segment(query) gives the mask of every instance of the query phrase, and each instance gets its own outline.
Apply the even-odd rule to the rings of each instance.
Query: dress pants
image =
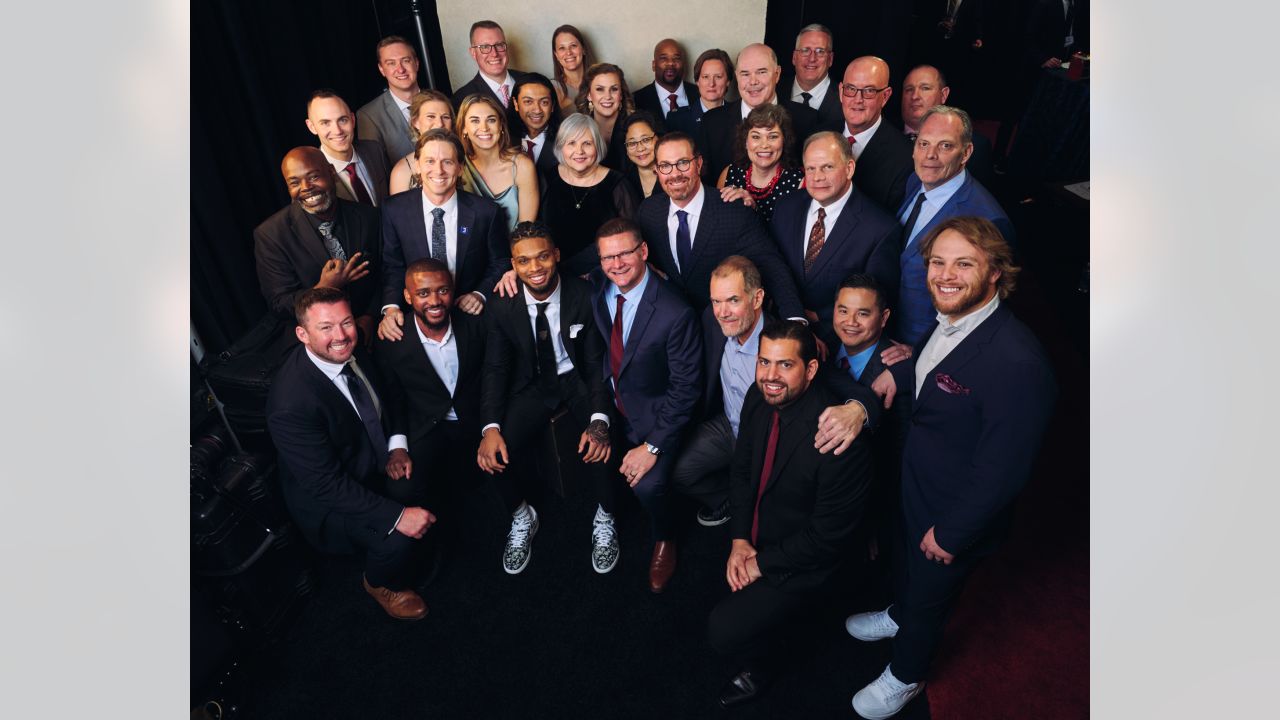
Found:
[[[727,416],[721,413],[698,425],[678,456],[671,473],[671,483],[674,489],[682,494],[695,498],[713,510],[727,500],[729,489],[728,471],[732,461],[736,440]]]
[[[776,588],[761,579],[723,598],[711,612],[708,629],[709,642],[717,652],[740,659],[758,669],[758,665],[777,654],[777,647],[791,620],[799,616],[812,603],[813,593],[794,594]]]
[[[675,460],[671,453],[663,453],[658,456],[655,464],[632,489],[650,519],[652,536],[655,543],[670,540],[673,534],[668,490],[669,480]],[[627,481],[618,472],[622,457],[637,446],[643,446],[643,441],[631,429],[625,417],[618,417],[615,421],[616,428],[611,433],[613,454],[608,464],[612,483],[610,489],[611,496],[618,480]],[[607,512],[612,512],[612,496],[610,504],[604,506]]]
[[[414,580],[414,561],[419,557],[422,543],[391,528],[372,528],[358,523],[339,513],[330,513],[325,519],[319,530],[323,546],[330,551],[348,553],[363,552],[365,559],[365,575],[370,585],[399,591],[412,584]]]
[[[411,477],[387,481],[387,496],[401,504],[426,508],[436,515],[437,521],[423,538],[434,543],[455,535],[458,529],[455,519],[457,513],[459,492],[475,485],[479,471],[475,461],[475,448],[478,444],[477,430],[457,421],[441,420],[436,426],[410,445],[408,450],[413,463]]]

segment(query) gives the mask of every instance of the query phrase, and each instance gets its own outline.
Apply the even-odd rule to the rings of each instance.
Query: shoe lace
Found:
[[[598,546],[606,546],[611,544],[615,536],[615,527],[612,520],[603,520],[597,517],[593,522],[593,532],[592,530],[593,542]]]
[[[532,513],[528,513],[522,518],[517,518],[513,520],[509,533],[509,542],[513,544],[524,544],[527,540],[530,531],[532,527]]]
[[[873,682],[880,690],[880,694],[887,699],[893,697],[902,695],[907,693],[911,690],[913,686],[909,684],[905,684],[890,678],[886,671]]]

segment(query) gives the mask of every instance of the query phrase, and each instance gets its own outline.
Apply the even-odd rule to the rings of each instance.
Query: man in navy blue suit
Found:
[[[649,570],[650,590],[662,592],[676,567],[676,546],[672,532],[666,485],[684,429],[691,419],[701,392],[701,369],[702,345],[697,317],[674,289],[647,268],[648,248],[637,225],[623,217],[607,221],[597,232],[597,248],[605,280],[593,302],[594,319],[608,349],[603,373],[612,390],[621,433],[613,435],[631,445],[622,454],[619,470],[650,516],[655,544]]]
[[[934,326],[934,309],[930,298],[920,240],[946,219],[957,216],[974,216],[992,220],[1007,242],[1014,243],[1014,230],[1007,216],[993,196],[965,170],[973,151],[972,126],[968,113],[950,106],[938,105],[928,110],[922,118],[913,156],[915,172],[909,179],[904,201],[896,215],[903,226],[904,248],[900,256],[901,282],[894,336],[901,341],[912,345]]]
[[[1003,304],[1012,291],[1018,268],[1012,264],[1012,251],[994,224],[979,217],[953,217],[939,224],[921,240],[921,254],[928,259],[928,286],[937,312],[935,328],[918,342],[912,360],[896,364],[873,385],[890,402],[895,394],[912,400],[902,465],[902,523],[894,604],[884,611],[851,615],[845,625],[851,636],[866,641],[893,638],[893,661],[878,678],[854,695],[853,708],[865,718],[889,718],[922,691],[949,612],[978,562],[992,551],[1008,529],[1013,500],[1027,481],[1048,421],[1056,391],[1050,365],[1037,339]]]

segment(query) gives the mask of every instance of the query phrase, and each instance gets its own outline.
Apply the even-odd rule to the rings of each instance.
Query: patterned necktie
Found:
[[[350,162],[344,169],[357,200],[362,203],[370,205],[374,205],[372,198],[357,173],[356,162]]]
[[[815,261],[825,242],[825,209],[820,207],[818,210],[818,216],[811,230],[807,248],[804,259],[804,270],[807,275],[809,273]]]
[[[904,229],[907,239],[906,245],[910,245],[912,238],[912,232],[918,219],[922,206],[926,198],[925,193],[921,192],[918,196],[915,204],[910,214],[904,224]]]
[[[690,229],[688,223],[688,212],[679,209],[676,213],[678,220],[678,226],[676,236],[676,240],[677,258],[679,269],[682,273],[689,273],[689,268],[688,262],[691,254],[691,240]]]
[[[623,306],[626,300],[620,292],[616,300],[616,310],[610,335],[609,353],[611,374],[614,382],[615,402],[620,413],[624,416],[626,415],[621,398],[619,384],[620,369],[622,364],[624,354],[623,331]]]
[[[766,447],[753,515],[751,536],[753,546],[758,543],[759,511],[760,501],[773,468],[779,436],[779,430],[780,416],[778,411],[774,409]]]
[[[319,224],[318,230],[321,236],[326,249],[331,259],[335,259],[345,261],[348,257],[338,240],[333,233],[333,229],[334,221],[326,221]]]
[[[546,312],[549,302],[536,303],[535,334],[536,340],[535,345],[537,354],[538,386],[544,405],[552,410],[560,405],[558,382],[558,365],[552,340],[549,322]]]
[[[444,210],[440,208],[436,208],[432,210],[433,218],[431,236],[431,257],[448,265],[446,243],[446,236],[444,222],[443,223]]]
[[[348,391],[371,443],[379,460],[379,468],[385,466],[388,452],[387,439],[383,430],[377,408],[370,391],[354,370],[352,361],[344,366],[341,373],[345,378]]]
[[[502,94],[502,102],[504,107],[509,107],[510,101],[509,91],[506,85],[504,84],[500,86]]]
[[[807,107],[812,107],[811,102],[812,94],[807,92],[802,92],[801,96],[803,99],[803,104]]]
[[[674,92],[668,95],[669,111],[673,111],[677,109],[677,96]]]

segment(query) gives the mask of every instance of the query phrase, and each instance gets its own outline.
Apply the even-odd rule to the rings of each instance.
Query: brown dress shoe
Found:
[[[415,592],[409,589],[395,591],[382,587],[372,587],[362,575],[362,583],[364,588],[392,618],[400,620],[419,620],[426,616],[428,609],[424,600]]]
[[[674,573],[676,567],[677,549],[674,541],[661,541],[655,544],[649,568],[649,580],[651,592],[661,593]]]

